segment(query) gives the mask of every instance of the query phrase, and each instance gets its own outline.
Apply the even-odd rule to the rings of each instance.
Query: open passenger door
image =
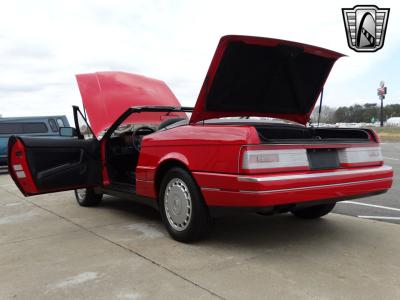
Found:
[[[42,137],[14,136],[10,137],[8,145],[8,169],[11,176],[18,187],[25,196],[90,187],[101,185],[101,166],[100,143],[95,137],[85,119],[80,112],[78,107],[74,107],[74,115],[75,125],[78,137],[62,137],[58,138],[50,137]]]

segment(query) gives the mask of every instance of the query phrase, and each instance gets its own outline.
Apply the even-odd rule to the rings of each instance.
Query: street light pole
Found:
[[[380,86],[377,90],[377,94],[379,98],[381,101],[380,118],[380,125],[382,128],[384,124],[383,107],[383,99],[385,99],[385,95],[387,94],[387,88],[385,85],[384,81],[382,81],[380,82]]]
[[[383,123],[384,125],[383,120],[383,100],[384,96],[380,96],[381,103],[380,114],[380,127],[383,127]]]

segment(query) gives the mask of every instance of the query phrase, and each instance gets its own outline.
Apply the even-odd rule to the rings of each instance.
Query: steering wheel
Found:
[[[147,126],[143,126],[136,129],[133,133],[133,147],[134,147],[136,151],[140,152],[141,148],[141,144],[143,136],[153,133],[157,131],[152,128]]]

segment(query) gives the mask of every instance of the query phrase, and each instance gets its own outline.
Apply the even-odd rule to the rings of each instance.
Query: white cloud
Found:
[[[219,38],[226,34],[243,34],[273,37],[313,44],[338,51],[351,56],[340,60],[335,67],[328,84],[331,89],[327,100],[343,105],[350,101],[347,97],[364,98],[355,91],[344,90],[345,83],[371,72],[385,59],[398,51],[400,43],[400,19],[397,11],[400,5],[393,1],[376,1],[378,6],[392,8],[384,49],[372,55],[355,53],[347,47],[341,12],[341,7],[350,7],[358,3],[346,1],[273,1],[124,1],[120,0],[104,1],[49,1],[8,1],[1,4],[0,16],[0,112],[3,116],[57,114],[70,114],[70,106],[81,102],[74,75],[78,73],[106,70],[120,70],[142,74],[166,81],[184,105],[193,105],[195,101]]]

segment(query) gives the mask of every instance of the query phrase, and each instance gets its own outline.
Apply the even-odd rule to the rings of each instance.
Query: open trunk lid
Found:
[[[276,39],[233,35],[222,37],[216,50],[196,103],[190,122],[194,123],[203,120],[214,118],[237,116],[256,116],[280,118],[306,124],[326,80],[335,61],[343,55],[336,52],[314,46]]]

